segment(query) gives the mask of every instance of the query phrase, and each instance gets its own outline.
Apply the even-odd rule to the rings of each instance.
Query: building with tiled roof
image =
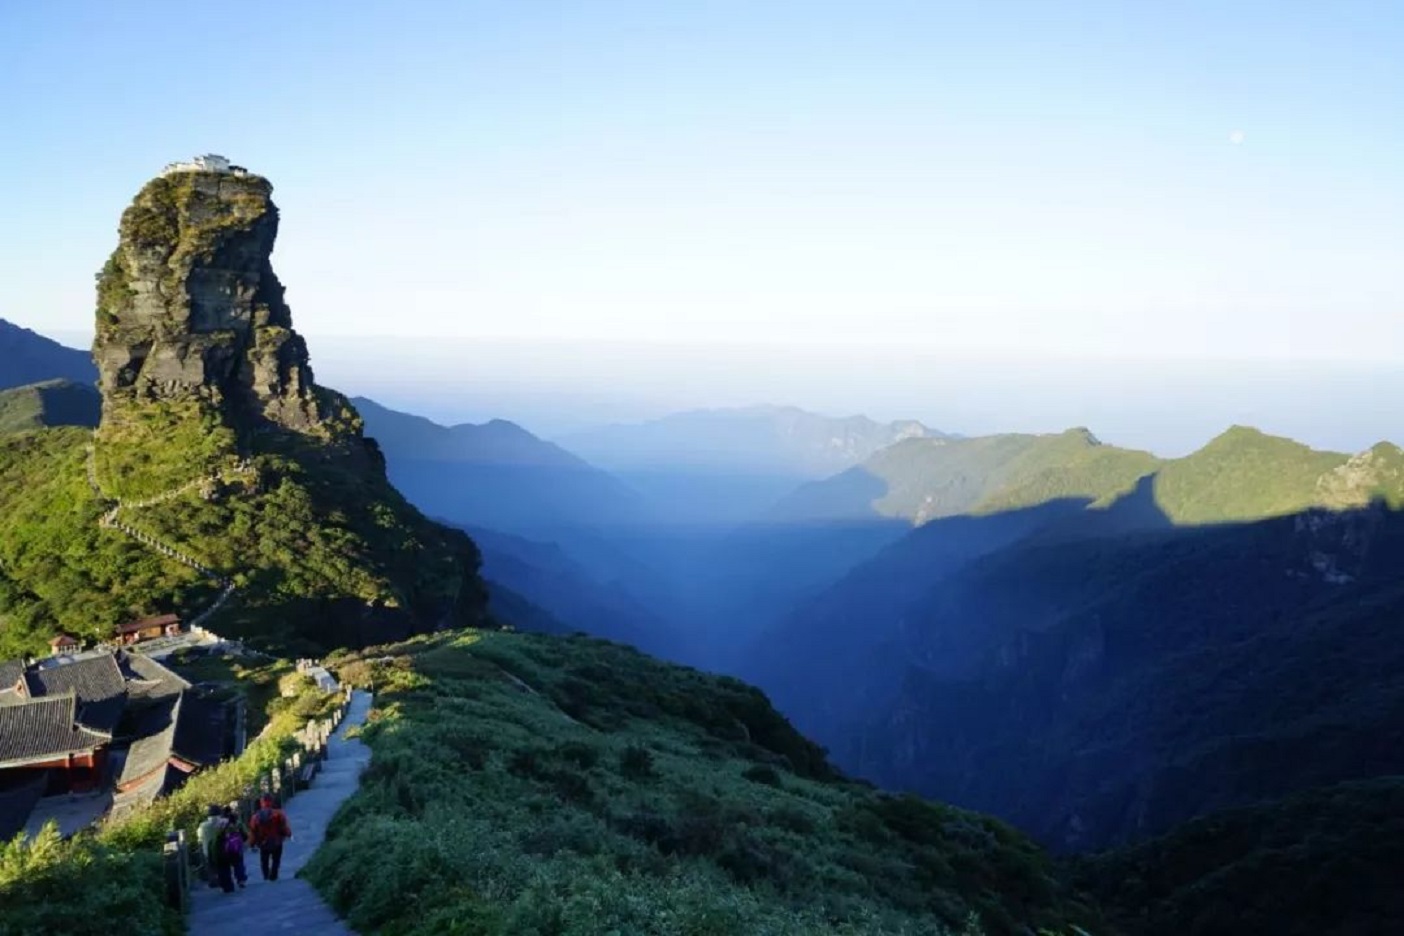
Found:
[[[76,723],[78,704],[74,695],[68,693],[0,707],[0,771],[17,769],[39,772],[61,767],[65,772],[64,782],[72,789],[90,789],[101,781],[106,762],[106,749],[111,737],[82,727]]]
[[[25,698],[23,688],[23,681],[25,666],[22,660],[0,661],[0,704],[6,704],[21,701]]]
[[[228,703],[200,698],[190,682],[152,658],[125,650],[107,650],[51,659],[27,666],[21,661],[0,661],[0,828],[17,814],[33,808],[30,794],[35,789],[49,793],[89,791],[107,782],[109,747],[119,728],[137,739],[126,752],[116,784],[114,809],[151,801],[176,789],[192,772],[218,763],[230,751],[230,713]]]
[[[144,640],[174,635],[180,633],[180,617],[174,613],[146,618],[118,625],[115,629],[116,639],[123,644],[129,644]]]
[[[118,811],[153,800],[178,788],[190,774],[199,769],[217,764],[225,754],[225,707],[222,703],[208,702],[188,692],[163,700],[150,710],[138,730],[141,737],[131,745],[116,785],[114,808]]]
[[[112,737],[126,704],[127,683],[112,653],[58,665],[32,669],[25,674],[27,694],[32,700],[71,693],[77,700],[77,723],[85,728]]]
[[[126,688],[130,700],[171,698],[191,688],[191,683],[153,658],[122,650],[117,652],[116,659],[126,681]]]

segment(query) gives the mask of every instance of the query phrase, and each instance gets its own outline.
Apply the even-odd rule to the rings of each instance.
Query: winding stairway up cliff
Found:
[[[0,523],[0,619],[24,623],[8,642],[36,649],[57,629],[99,640],[126,617],[175,611],[189,618],[211,605],[220,609],[220,633],[256,638],[291,651],[306,652],[446,627],[484,624],[486,599],[476,547],[466,535],[428,521],[389,484],[379,447],[363,435],[360,415],[343,395],[318,385],[270,260],[280,220],[269,181],[252,173],[198,170],[166,173],[146,183],[122,216],[118,244],[98,276],[94,357],[99,371],[103,419],[91,439],[67,429],[0,442],[0,482]],[[125,531],[115,510],[141,505],[138,526]]]

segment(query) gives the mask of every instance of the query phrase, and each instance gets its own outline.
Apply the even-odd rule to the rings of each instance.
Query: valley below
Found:
[[[150,180],[123,215],[118,246],[98,277],[97,336],[91,357],[0,321],[0,716],[0,807],[49,795],[127,792],[105,764],[109,748],[129,760],[166,732],[171,768],[140,811],[69,838],[13,839],[0,854],[0,898],[30,915],[96,863],[137,883],[104,901],[137,901],[157,932],[180,926],[141,895],[161,887],[153,850],[166,831],[193,831],[201,806],[186,789],[230,791],[294,747],[291,730],[261,745],[226,744],[203,762],[177,756],[175,708],[163,728],[96,717],[103,705],[149,691],[122,646],[224,648],[174,658],[194,676],[162,676],[280,726],[334,703],[306,683],[271,700],[269,680],[318,657],[341,679],[377,692],[364,732],[373,760],[307,874],[329,904],[366,933],[585,933],[1389,933],[1402,924],[1400,797],[1404,768],[1404,451],[1391,442],[1343,454],[1235,425],[1178,459],[1104,443],[1089,429],[962,436],[911,421],[834,418],[780,405],[692,411],[547,440],[508,420],[445,425],[319,385],[270,260],[279,219],[268,181],[246,171],[179,171]],[[97,667],[118,672],[109,698],[74,675]],[[69,679],[67,709],[45,694]]]

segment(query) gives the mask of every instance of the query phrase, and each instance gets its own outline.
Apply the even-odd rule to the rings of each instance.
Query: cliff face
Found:
[[[35,480],[26,485],[0,485],[0,534],[11,517],[9,540],[0,535],[0,623],[10,612],[28,614],[36,626],[13,643],[37,648],[50,624],[86,638],[103,639],[123,619],[174,610],[189,619],[214,607],[217,630],[304,652],[484,621],[486,599],[476,547],[468,537],[427,520],[388,483],[379,448],[363,436],[360,416],[345,397],[317,385],[270,259],[279,223],[268,180],[251,174],[189,170],[148,181],[122,216],[118,246],[98,275],[95,355],[103,412],[97,432],[44,438],[41,452],[0,445],[0,464]]]
[[[233,427],[242,430],[276,427],[329,437],[358,432],[358,422],[343,399],[316,387],[305,342],[292,328],[291,314],[270,259],[278,228],[278,211],[270,197],[272,185],[260,176],[210,172],[180,172],[152,179],[122,216],[119,245],[99,275],[97,332],[94,349],[102,389],[116,419],[124,403],[158,400],[198,400],[216,406]]]

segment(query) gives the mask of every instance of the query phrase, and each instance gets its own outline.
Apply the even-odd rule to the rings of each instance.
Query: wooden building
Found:
[[[180,633],[180,617],[175,614],[167,614],[143,619],[120,625],[116,628],[115,634],[119,644],[128,645],[143,640],[175,635]]]
[[[39,777],[47,773],[46,787],[48,793],[85,792],[94,789],[103,781],[111,736],[92,731],[76,723],[78,704],[75,694],[66,694],[36,699],[17,704],[0,705],[0,769],[14,777]]]
[[[69,653],[77,649],[79,645],[77,640],[68,634],[60,634],[49,641],[50,649],[53,654]]]

